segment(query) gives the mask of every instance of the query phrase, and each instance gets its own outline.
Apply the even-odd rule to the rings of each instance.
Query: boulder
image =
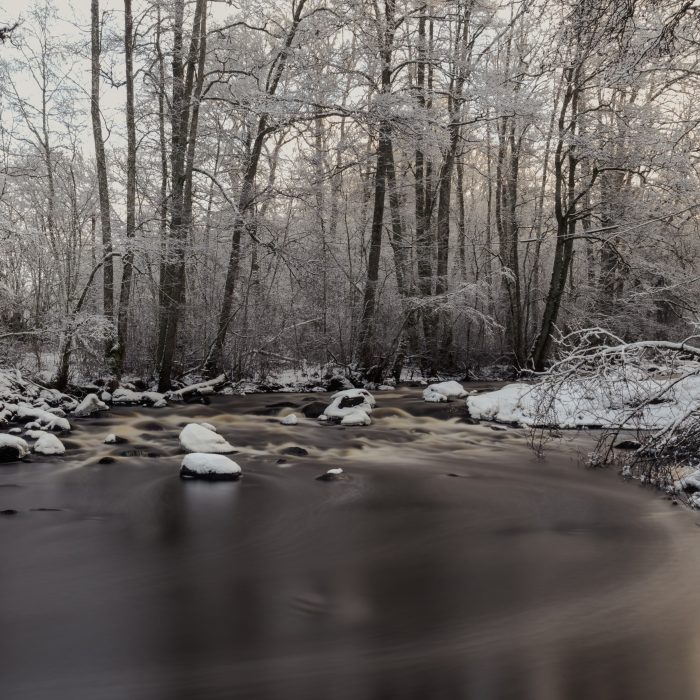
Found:
[[[363,410],[359,409],[355,409],[344,416],[341,421],[341,425],[346,426],[366,426],[371,424],[371,417]]]
[[[46,455],[64,455],[66,449],[62,442],[54,435],[50,433],[41,431],[30,431],[26,434],[31,438],[36,440],[33,449],[35,453]]]
[[[78,406],[74,409],[73,414],[76,417],[87,417],[103,411],[109,410],[109,407],[94,393],[90,393],[85,396]]]
[[[16,436],[7,434],[0,434],[0,462],[8,462],[17,461],[23,458],[29,454],[29,446],[25,440]]]
[[[305,417],[315,419],[322,415],[326,407],[326,403],[319,401],[314,401],[309,403],[302,407],[301,411]]]
[[[235,452],[235,448],[231,445],[219,434],[200,424],[190,423],[185,426],[182,430],[179,437],[181,446],[188,452],[197,453],[222,454]]]
[[[308,451],[303,448],[296,446],[291,446],[281,450],[281,454],[300,457],[309,455]]]
[[[343,478],[343,472],[342,468],[333,468],[326,471],[327,472],[317,477],[316,476],[316,480],[327,481],[333,481],[338,480]]]
[[[226,480],[236,480],[240,478],[242,472],[240,466],[235,462],[226,456],[219,454],[199,453],[195,452],[185,456],[182,461],[180,471],[180,478],[185,479]]]

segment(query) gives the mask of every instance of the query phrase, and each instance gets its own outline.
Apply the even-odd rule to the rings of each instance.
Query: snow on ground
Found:
[[[231,480],[239,478],[241,474],[241,467],[231,459],[220,454],[212,454],[195,452],[187,455],[183,458],[181,465],[180,474],[181,478],[191,478],[214,479],[220,480],[225,479]]]
[[[566,380],[554,390],[544,384],[513,383],[495,391],[469,396],[466,402],[472,418],[531,426],[557,427],[569,429],[580,427],[611,427],[621,425],[629,428],[652,429],[663,428],[684,417],[689,411],[700,410],[700,376],[672,377],[650,376],[641,372],[632,374],[612,375],[603,383],[599,380]]]
[[[86,395],[77,407],[73,410],[72,415],[76,417],[87,417],[105,410],[109,410],[109,406],[107,404],[100,400],[97,394],[91,393]]]
[[[29,446],[25,440],[17,436],[6,434],[0,434],[0,462],[5,461],[12,461],[20,459],[29,454]]]
[[[235,448],[226,441],[222,436],[200,424],[190,423],[183,428],[179,436],[180,444],[186,451],[194,453],[205,453],[222,454],[234,452]]]
[[[115,405],[145,405],[158,408],[167,406],[165,395],[157,392],[146,391],[140,392],[121,387],[112,392],[112,403]]]
[[[62,442],[53,434],[43,431],[27,431],[26,435],[30,438],[36,440],[33,446],[33,452],[45,455],[63,455],[66,449]]]
[[[423,397],[426,402],[441,402],[448,401],[455,398],[462,398],[468,395],[460,383],[456,381],[446,381],[429,385],[423,392]]]

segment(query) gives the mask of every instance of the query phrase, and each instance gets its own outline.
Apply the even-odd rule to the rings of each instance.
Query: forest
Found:
[[[330,365],[352,369],[374,383],[412,371],[422,376],[491,377],[547,368],[559,338],[588,329],[600,328],[625,341],[680,340],[694,334],[700,300],[700,99],[700,6],[696,0],[193,0],[92,1],[79,11],[39,0],[21,12],[4,8],[0,22],[0,363],[30,372],[61,390],[83,377],[150,377],[163,392],[184,376],[264,377],[279,369]]]

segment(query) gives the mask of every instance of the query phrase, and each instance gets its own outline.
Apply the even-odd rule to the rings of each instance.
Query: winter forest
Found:
[[[155,378],[161,392],[185,375],[263,378],[275,370],[310,365],[351,367],[375,382],[410,371],[427,377],[449,372],[470,378],[546,367],[557,337],[595,326],[626,340],[683,339],[694,332],[700,302],[699,5],[693,0],[462,0],[418,2],[399,0],[247,0],[243,2],[131,0],[73,8],[40,0],[14,15],[7,6],[0,17],[0,359],[64,388],[76,377],[135,376]]]

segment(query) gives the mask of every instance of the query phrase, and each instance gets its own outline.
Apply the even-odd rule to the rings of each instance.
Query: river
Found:
[[[273,394],[214,398],[211,404],[174,405],[166,409],[118,408],[99,418],[75,421],[65,458],[32,457],[30,463],[0,465],[0,508],[19,512],[0,517],[0,697],[9,700],[453,700],[647,700],[700,698],[700,532],[696,516],[648,489],[624,483],[613,472],[585,470],[579,458],[591,445],[590,435],[579,432],[538,460],[530,450],[526,430],[463,423],[461,401],[445,406],[423,404],[417,388],[379,393],[371,427],[345,428],[304,419],[297,426],[280,426],[279,417],[320,395]],[[237,449],[244,476],[239,482],[180,481],[178,431],[192,420],[212,423]],[[348,479],[327,483],[314,478],[331,467],[342,467]],[[103,445],[109,431],[129,439],[126,445]],[[284,455],[291,445],[305,448],[307,456]]]

